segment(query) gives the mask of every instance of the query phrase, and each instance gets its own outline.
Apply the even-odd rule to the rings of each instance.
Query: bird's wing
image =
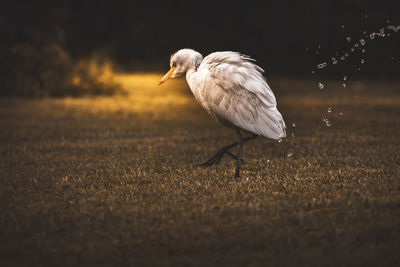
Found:
[[[282,116],[276,107],[276,101],[275,96],[262,75],[263,70],[252,62],[250,58],[235,52],[217,52],[205,57],[198,70],[198,76],[203,86],[202,94],[201,98],[204,102],[203,106],[218,120],[222,122],[228,122],[236,126],[246,130],[269,138],[278,139],[285,137],[285,125]]]

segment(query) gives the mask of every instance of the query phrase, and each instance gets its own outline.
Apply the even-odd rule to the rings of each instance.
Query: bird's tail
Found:
[[[263,108],[263,116],[259,119],[263,120],[260,123],[262,127],[258,128],[259,132],[259,134],[267,138],[272,138],[270,139],[278,140],[286,137],[286,125],[282,116],[278,109],[275,107],[271,107],[267,108]]]

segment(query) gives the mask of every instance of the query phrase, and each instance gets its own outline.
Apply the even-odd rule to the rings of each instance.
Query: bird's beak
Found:
[[[164,75],[159,84],[160,85],[170,78],[173,75],[176,68],[177,67],[171,67],[171,69]]]

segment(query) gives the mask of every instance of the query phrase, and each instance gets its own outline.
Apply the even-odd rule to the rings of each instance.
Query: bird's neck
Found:
[[[186,79],[188,84],[191,89],[193,88],[193,83],[197,70],[193,68],[189,69],[186,73]]]

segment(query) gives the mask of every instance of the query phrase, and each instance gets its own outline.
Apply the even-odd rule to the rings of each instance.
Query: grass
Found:
[[[128,96],[45,99],[1,99],[0,112],[1,137],[0,186],[0,266],[65,266],[76,265],[187,266],[399,266],[400,240],[400,97],[397,83],[356,82],[344,89],[331,81],[321,93],[314,82],[279,79],[270,82],[278,97],[279,106],[288,125],[289,137],[280,143],[260,138],[245,145],[241,179],[233,179],[235,163],[229,158],[224,158],[219,166],[204,169],[197,166],[220,147],[235,139],[234,132],[215,123],[195,102],[182,81],[172,81],[160,87],[155,87],[160,75],[119,76],[128,92]],[[333,125],[327,128],[322,118],[328,118]],[[328,107],[333,107],[332,113],[327,112]]]

